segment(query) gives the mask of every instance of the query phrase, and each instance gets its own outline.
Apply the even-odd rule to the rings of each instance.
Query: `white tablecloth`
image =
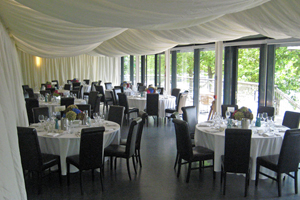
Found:
[[[31,127],[35,127],[37,129],[39,142],[42,153],[48,153],[58,155],[60,155],[62,175],[66,175],[67,171],[66,161],[66,157],[74,155],[79,154],[80,144],[80,135],[78,134],[82,128],[89,128],[86,126],[81,125],[73,128],[73,134],[69,133],[66,131],[57,136],[53,137],[54,133],[49,134],[40,128],[40,124],[32,124]],[[103,144],[104,148],[111,144],[119,144],[120,140],[120,127],[117,123],[109,121],[105,121],[103,124],[106,130],[104,133]],[[71,172],[77,171],[77,168],[71,165]],[[91,126],[97,126],[95,124]]]
[[[251,174],[251,179],[253,180],[255,179],[256,165],[256,157],[261,156],[275,154],[279,154],[281,146],[283,140],[284,132],[279,132],[279,135],[266,136],[262,136],[258,134],[253,130],[257,129],[256,127],[252,129],[252,135],[251,144],[250,155],[252,159]],[[214,132],[213,128],[207,127],[202,127],[206,125],[200,124],[196,125],[195,134],[195,146],[203,146],[208,148],[214,151],[215,162],[214,169],[217,172],[221,171],[221,155],[224,155],[225,131],[218,132]],[[265,168],[261,168],[261,171],[271,175],[273,173]]]
[[[165,117],[165,109],[169,108],[170,109],[174,109],[176,106],[176,102],[175,104],[176,98],[173,96],[169,96],[166,98],[163,97],[163,95],[159,95],[159,117]],[[135,107],[140,109],[138,110],[144,110],[146,107],[146,97],[137,97],[129,96],[127,97],[128,101],[129,107]]]
[[[56,101],[47,102],[39,100],[39,106],[42,107],[48,107],[49,109],[49,114],[51,115],[53,113],[56,106],[60,106],[60,101],[54,102]],[[82,99],[75,99],[74,102],[74,104],[86,104],[86,101]]]
[[[90,92],[91,90],[91,85],[83,85],[81,92],[81,98],[83,98],[84,94],[84,92]]]

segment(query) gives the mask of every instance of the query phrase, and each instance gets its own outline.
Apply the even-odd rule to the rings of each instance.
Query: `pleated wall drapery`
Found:
[[[39,88],[41,87],[41,83],[45,83],[47,81],[58,80],[60,85],[65,84],[69,79],[77,78],[81,81],[84,79],[88,79],[92,82],[102,80],[102,83],[107,82],[112,82],[113,85],[120,85],[120,58],[92,56],[88,55],[82,55],[73,57],[55,58],[52,59],[48,58],[40,58],[40,66],[37,66],[36,61],[36,57],[18,50],[19,57],[22,68],[22,73],[24,84],[28,84],[32,88],[38,87]]]
[[[17,125],[22,126],[28,126],[28,124],[24,98],[21,85],[22,85],[22,80],[18,56],[14,45],[0,20],[0,128],[1,126],[0,135],[0,189],[0,199],[27,199],[23,176],[23,172],[21,164],[18,144],[17,131]]]

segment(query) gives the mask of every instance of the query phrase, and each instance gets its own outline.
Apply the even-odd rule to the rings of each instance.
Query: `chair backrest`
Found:
[[[50,96],[51,92],[50,90],[40,90],[40,94],[44,96],[46,96],[46,94],[49,94]]]
[[[146,88],[146,86],[138,86],[138,91],[140,92],[144,92]]]
[[[110,82],[106,82],[105,85],[106,90],[112,90],[113,88],[112,83]]]
[[[72,85],[74,91],[74,87],[80,86],[82,84],[79,82],[73,82]]]
[[[128,107],[129,109],[127,97],[124,93],[119,93],[117,94],[119,98],[119,104],[120,106],[124,106],[125,108],[125,113],[128,113]]]
[[[136,149],[140,149],[141,140],[143,131],[144,124],[146,119],[148,116],[148,114],[147,113],[143,111],[139,111],[139,117],[142,118],[142,123],[140,123],[139,122],[137,135],[136,140],[136,147],[135,147]]]
[[[137,83],[137,86],[144,86],[144,84],[142,83]]]
[[[70,90],[70,94],[76,95],[77,98],[80,98],[80,90]]]
[[[285,126],[294,129],[292,128],[297,128],[299,127],[300,117],[300,113],[296,112],[288,111],[286,111],[283,119],[282,125],[284,125]]]
[[[188,122],[189,132],[190,134],[194,134],[195,132],[195,128],[198,123],[197,116],[197,108],[194,106],[186,106],[188,107],[183,107],[181,108],[183,112],[182,116],[184,121]]]
[[[56,84],[54,86],[58,89],[59,88],[59,84],[58,80],[51,80],[53,81],[51,82]]]
[[[152,93],[150,94],[151,93],[147,94],[146,107],[147,114],[150,116],[154,115],[158,116],[159,108],[159,94]]]
[[[226,114],[225,114],[229,106],[230,107],[234,107],[234,110],[237,110],[238,109],[238,105],[227,105],[223,104],[225,105],[221,105],[221,109],[222,117],[225,118],[226,116]],[[233,111],[231,114],[231,119],[232,117]]]
[[[95,106],[93,110],[92,109],[93,113],[99,113],[100,109],[100,104],[102,96],[103,95],[99,94],[98,93]]]
[[[91,117],[92,117],[91,114],[91,105],[89,104],[76,104],[76,106],[77,106],[79,110],[84,111],[88,110],[86,111],[88,111],[88,115]]]
[[[115,94],[113,90],[115,89],[110,90],[108,91],[109,95],[111,98],[113,102],[113,105],[118,105],[118,102],[117,102]],[[118,97],[117,96],[117,98],[118,98]]]
[[[74,98],[68,97],[64,97],[66,98],[61,98],[60,105],[62,105],[60,106],[65,105],[66,108],[70,105],[74,104]]]
[[[91,108],[93,111],[96,105],[96,103],[97,97],[99,93],[98,91],[92,91],[89,93],[88,104],[92,105],[91,106]]]
[[[29,98],[35,98],[33,89],[31,88],[27,88],[25,89],[29,96]]]
[[[34,107],[36,108],[32,108],[33,116],[34,123],[38,123],[39,121],[38,116],[41,115],[47,116],[49,119],[49,108],[47,107]]]
[[[102,167],[103,159],[103,133],[105,129],[104,127],[94,127],[90,128],[85,128],[81,130],[80,148],[79,157],[79,163],[81,167],[81,169],[93,169]]]
[[[185,107],[187,98],[188,97],[188,93],[182,93],[179,95],[179,99],[177,108],[177,112],[180,114],[184,113],[182,111],[182,107]]]
[[[116,103],[115,101],[116,104],[114,105],[119,105],[119,99],[117,94],[119,93],[123,93],[121,88],[117,88],[117,86],[113,89],[114,97],[115,95],[115,99]]]
[[[89,85],[90,81],[89,79],[84,79],[83,81],[88,85]]]
[[[91,91],[95,91],[95,86],[98,85],[98,82],[92,82],[91,85]]]
[[[178,106],[179,97],[180,91],[180,89],[178,88],[173,88],[171,92],[171,95],[176,97],[176,106]]]
[[[25,92],[28,87],[29,89],[29,85],[22,85],[23,92]]]
[[[104,102],[105,100],[105,94],[103,86],[99,85],[96,85],[95,87],[96,91],[100,92],[98,93],[102,95],[101,102]]]
[[[275,111],[274,107],[264,106],[259,106],[258,108],[257,115],[259,113],[263,113],[264,112],[268,113],[268,116],[274,117],[274,109]]]
[[[226,129],[225,132],[225,141],[224,162],[224,167],[225,171],[230,172],[241,173],[245,173],[248,171],[249,167],[250,155],[251,139],[252,131],[249,129]]]
[[[164,88],[162,87],[157,87],[157,91],[158,89],[162,90],[160,91],[160,95],[163,95],[164,91]]]
[[[100,86],[102,82],[100,79],[98,82],[98,86]]]
[[[124,87],[120,86],[114,86],[115,89],[120,89],[122,94],[124,91]]]
[[[192,143],[191,138],[189,133],[188,126],[187,122],[183,120],[177,119],[173,119],[174,127],[175,125],[176,141],[178,154],[185,160],[191,160],[192,156],[193,158]]]
[[[139,124],[143,123],[141,118],[140,117],[136,117],[138,118],[133,119],[130,125],[128,134],[126,143],[126,147],[125,154],[129,157],[133,156],[135,152],[136,141],[138,132],[138,128]]]
[[[27,98],[25,99],[26,103],[26,107],[27,113],[29,124],[34,123],[32,108],[39,107],[39,101],[37,99],[33,98]]]
[[[115,105],[111,105],[109,109],[108,116],[107,120],[112,121],[117,123],[121,126],[119,127],[122,127],[124,115],[124,110],[126,109],[122,106]]]
[[[278,166],[280,172],[285,173],[293,171],[298,171],[298,165],[300,161],[300,129],[291,129],[286,131],[284,137],[279,155]]]
[[[64,86],[64,90],[71,90],[71,84],[65,84]]]
[[[23,170],[27,170],[40,171],[42,170],[42,156],[41,152],[37,135],[36,129],[32,128],[24,127],[17,127],[18,137],[19,147],[21,159]]]

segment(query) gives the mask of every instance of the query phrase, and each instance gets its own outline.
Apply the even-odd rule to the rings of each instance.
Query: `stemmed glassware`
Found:
[[[268,116],[267,112],[263,112],[262,117],[264,121],[265,125],[267,122]]]
[[[161,93],[161,89],[157,89],[157,93],[160,94]]]
[[[228,122],[228,120],[231,114],[231,112],[227,110],[225,113],[225,115]]]
[[[39,115],[38,118],[38,120],[42,123],[45,121],[44,116],[45,115]]]

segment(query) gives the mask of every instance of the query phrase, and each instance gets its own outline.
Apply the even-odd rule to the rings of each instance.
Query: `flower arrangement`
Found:
[[[156,87],[150,86],[150,87],[145,89],[146,92],[149,93],[156,93]]]
[[[53,87],[51,83],[51,82],[48,81],[45,83],[47,89],[48,88],[52,88]]]
[[[131,87],[131,83],[128,83],[125,81],[121,83],[121,85],[124,89],[129,88]]]
[[[82,120],[84,118],[84,114],[81,110],[80,111],[76,105],[69,105],[65,111],[65,117],[69,120],[73,120],[77,119]]]
[[[57,97],[61,95],[58,91],[59,90],[56,90],[52,93],[54,94],[52,95]]]
[[[237,120],[242,120],[242,118],[246,118],[251,120],[253,119],[253,115],[251,109],[250,109],[246,107],[241,107],[240,109],[236,110],[233,114],[233,118]]]
[[[75,78],[70,82],[74,83],[78,83],[80,81]]]

